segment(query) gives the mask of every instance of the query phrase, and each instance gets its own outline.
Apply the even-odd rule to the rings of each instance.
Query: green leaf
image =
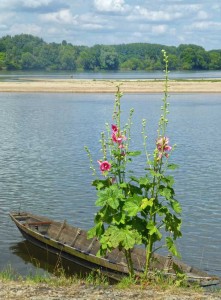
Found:
[[[182,219],[177,218],[177,216],[170,213],[167,213],[167,214],[164,220],[165,226],[165,230],[171,232],[169,233],[173,234],[174,239],[175,239],[182,236],[182,234],[180,230],[182,221],[180,220]]]
[[[128,216],[132,217],[137,215],[141,210],[141,205],[142,197],[139,196],[135,194],[134,195],[126,200],[124,204],[123,210],[127,212],[128,214]]]
[[[112,197],[108,199],[108,202],[109,206],[113,208],[113,209],[117,209],[119,205],[119,199],[114,197]]]
[[[157,172],[151,169],[150,172],[150,174],[154,177],[160,177],[163,175],[159,172]]]
[[[137,245],[142,243],[142,240],[140,235],[137,231],[133,230],[127,230],[129,229],[125,230],[124,235],[124,241],[122,243],[123,246],[126,250],[131,249],[137,244]]]
[[[156,235],[158,240],[160,240],[162,237],[162,235],[158,229],[155,225],[156,224],[152,221],[149,221],[146,227],[149,231],[149,233],[148,231],[149,235],[154,235],[154,234]]]
[[[142,232],[146,232],[146,220],[143,219],[143,218],[136,216],[132,218],[131,223],[132,227],[136,230],[141,233]]]
[[[101,222],[97,224],[89,230],[88,229],[87,236],[88,238],[99,237],[103,235],[104,231],[104,229],[103,222]]]
[[[113,185],[103,190],[98,191],[98,198],[96,202],[96,205],[99,206],[103,206],[108,205],[114,209],[117,209],[119,205],[120,202],[124,197],[122,190],[116,185]]]
[[[182,209],[180,203],[176,200],[171,200],[170,202],[173,209],[176,213],[180,214],[182,211]]]
[[[103,245],[107,244],[107,247],[112,248],[122,247],[127,250],[133,248],[135,244],[141,244],[142,242],[140,234],[135,230],[132,230],[130,226],[128,226],[125,228],[119,228],[114,226],[110,226],[105,232],[100,241]]]
[[[154,206],[153,205],[154,198],[149,198],[151,199],[145,198],[143,199],[142,200],[141,209],[144,210],[145,210],[145,208],[149,206],[150,207]]]
[[[178,251],[174,242],[172,238],[170,237],[166,237],[166,245],[169,251],[174,255],[180,258],[181,257],[179,252]]]
[[[100,193],[99,192],[98,198],[95,203],[97,207],[98,206],[105,206],[107,204],[107,200],[105,196],[104,198],[104,195]]]
[[[126,153],[130,156],[137,156],[141,155],[141,151],[134,151],[132,152],[128,152]]]
[[[167,175],[169,176],[165,176],[161,179],[162,181],[163,182],[167,184],[167,186],[172,188],[172,187],[174,184],[174,180],[173,176]]]
[[[138,178],[134,176],[130,176],[130,179],[135,182],[139,183],[139,178]]]
[[[127,184],[124,182],[119,185],[121,188],[127,188]]]
[[[141,186],[145,186],[145,187],[149,185],[150,184],[150,180],[146,177],[141,177],[139,181],[139,183]]]
[[[89,239],[95,237],[96,235],[96,226],[94,226],[94,227],[89,230],[88,230],[87,234],[87,238]]]
[[[124,212],[120,212],[116,214],[115,213],[112,217],[112,220],[113,224],[117,224],[117,225],[121,224],[125,224],[125,222],[126,216]]]
[[[173,189],[169,187],[166,187],[162,185],[159,187],[159,192],[161,196],[165,197],[167,200],[171,199],[174,193]]]
[[[110,179],[108,178],[104,180],[97,179],[92,182],[92,186],[95,186],[97,190],[100,190],[105,188],[106,187],[110,186]]]
[[[175,169],[179,168],[179,165],[175,164],[168,164],[167,168],[171,170],[175,170]]]
[[[141,195],[142,193],[142,189],[141,188],[137,186],[132,184],[128,184],[128,188],[131,194],[136,194]]]

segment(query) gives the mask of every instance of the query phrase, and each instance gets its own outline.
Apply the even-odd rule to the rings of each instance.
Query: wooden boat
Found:
[[[96,256],[100,246],[99,242],[96,238],[90,239],[87,238],[87,232],[81,229],[69,225],[65,222],[57,222],[42,216],[38,216],[27,212],[11,212],[10,216],[26,240],[52,253],[60,255],[61,257],[78,264],[91,270],[98,269],[111,278],[118,280],[124,276],[128,275],[128,270],[125,257],[123,253],[117,249],[107,254],[103,259]],[[177,270],[186,274],[187,279],[192,282],[198,282],[201,286],[220,285],[220,278],[209,275],[205,272],[187,265],[182,262],[174,260],[171,256],[165,257],[158,254],[154,254],[154,258],[151,265],[151,269],[153,272],[158,270],[167,275],[175,276]],[[132,255],[135,271],[138,276],[143,273],[145,262],[145,252],[143,248],[137,248],[133,248]]]

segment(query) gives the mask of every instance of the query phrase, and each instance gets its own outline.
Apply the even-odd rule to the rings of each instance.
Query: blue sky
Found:
[[[180,44],[196,44],[202,46],[207,50],[216,49],[221,49],[221,0],[0,0],[0,37],[7,35],[14,35],[24,33],[35,35],[41,37],[47,42],[61,42],[63,39],[75,45],[113,44],[143,42],[177,46]]]

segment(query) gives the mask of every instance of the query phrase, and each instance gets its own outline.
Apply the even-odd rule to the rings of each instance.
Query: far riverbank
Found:
[[[16,81],[8,81],[0,82],[0,92],[12,92],[33,93],[37,92],[56,93],[112,93],[116,92],[116,86],[120,84],[122,92],[127,93],[162,93],[164,89],[165,80],[103,80],[81,79],[30,79],[22,78]],[[194,80],[169,80],[169,93],[221,93],[221,79],[210,79]]]

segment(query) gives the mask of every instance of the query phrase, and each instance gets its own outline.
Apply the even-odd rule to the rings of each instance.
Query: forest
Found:
[[[64,40],[59,43],[47,43],[41,38],[31,35],[23,34],[12,36],[8,35],[0,38],[0,70],[45,70],[49,71],[56,70],[71,70],[75,71],[80,70],[90,71],[109,70],[162,70],[163,66],[162,55],[161,53],[162,49],[166,50],[170,63],[169,70],[221,70],[221,49],[206,51],[203,47],[192,44],[180,44],[178,47],[147,43],[137,43],[113,45],[95,45],[90,47],[86,46],[73,45]]]

